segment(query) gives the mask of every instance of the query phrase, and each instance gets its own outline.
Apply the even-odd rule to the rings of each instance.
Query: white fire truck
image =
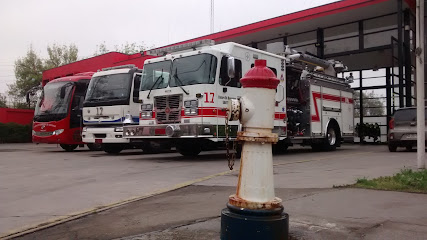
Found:
[[[135,67],[136,66],[131,64],[115,67],[105,68],[93,75],[89,85],[83,106],[83,122],[85,126],[82,131],[82,138],[84,143],[96,143],[101,144],[104,151],[108,153],[118,153],[123,149],[131,147],[129,139],[123,138],[123,125],[137,125],[139,121],[138,115],[140,107],[139,92],[139,88],[141,80],[142,70]],[[143,148],[144,141],[136,146]]]
[[[295,143],[310,145],[315,149],[334,150],[346,138],[353,139],[353,93],[345,79],[336,78],[336,72],[345,69],[341,63],[334,61],[328,61],[288,49],[281,55],[274,54],[231,42],[215,45],[209,39],[181,45],[147,51],[147,54],[161,56],[145,61],[140,94],[141,105],[139,126],[124,126],[124,137],[132,142],[136,142],[146,139],[154,141],[166,141],[174,145],[182,155],[191,156],[199,154],[202,150],[222,144],[229,138],[234,141],[241,124],[237,121],[230,121],[228,137],[225,131],[226,127],[227,107],[230,99],[239,99],[242,92],[239,80],[254,64],[255,59],[267,59],[267,65],[281,81],[276,90],[276,102],[274,126],[274,132],[278,134],[280,142],[275,147],[284,149]]]

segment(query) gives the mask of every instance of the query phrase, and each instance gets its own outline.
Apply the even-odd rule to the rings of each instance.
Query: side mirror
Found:
[[[60,98],[63,99],[65,98],[66,92],[66,86],[62,86],[60,90]]]
[[[229,58],[228,56],[227,63],[227,70],[228,76],[230,79],[235,77],[235,58],[230,56]]]

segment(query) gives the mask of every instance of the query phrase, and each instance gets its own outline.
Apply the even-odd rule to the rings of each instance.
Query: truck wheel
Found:
[[[277,154],[284,153],[286,152],[288,148],[288,144],[283,140],[280,141],[279,140],[276,144],[272,144],[272,148],[273,154]]]
[[[396,152],[397,148],[397,146],[393,144],[390,144],[389,142],[388,147],[389,151],[392,152]]]
[[[61,148],[63,148],[65,151],[70,152],[71,152],[77,148],[79,146],[76,144],[60,144]]]
[[[201,151],[201,146],[197,144],[184,144],[182,145],[177,145],[176,148],[179,153],[184,156],[186,156],[193,157],[198,155]]]
[[[327,132],[326,135],[326,145],[325,143],[326,150],[331,151],[335,150],[339,140],[338,139],[338,135],[336,130],[335,127],[332,126],[328,126]]]
[[[89,150],[94,151],[98,151],[102,150],[102,145],[100,144],[94,143],[90,143],[92,144],[87,144],[87,148],[88,146]]]
[[[121,152],[124,148],[124,146],[120,144],[102,144],[102,148],[106,153],[111,154],[117,154]]]

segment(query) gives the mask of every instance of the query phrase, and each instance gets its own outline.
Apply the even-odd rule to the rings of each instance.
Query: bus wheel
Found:
[[[200,145],[198,144],[192,144],[186,143],[188,144],[180,144],[176,146],[177,151],[182,155],[184,156],[193,157],[197,156],[201,151],[202,150]]]
[[[65,151],[70,152],[76,149],[78,146],[77,144],[60,144],[61,148],[63,148]]]
[[[125,147],[121,144],[102,144],[102,148],[106,153],[111,154],[117,154],[121,152],[124,148]]]
[[[93,143],[89,144],[87,144],[87,148],[88,146],[89,150],[94,151],[98,151],[102,150],[102,148],[101,144]]]

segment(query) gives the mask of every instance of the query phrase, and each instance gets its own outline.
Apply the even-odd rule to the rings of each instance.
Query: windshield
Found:
[[[416,121],[417,119],[416,109],[414,108],[411,108],[407,109],[401,109],[397,110],[394,114],[394,118],[395,122],[401,122],[412,121]],[[427,121],[427,112],[426,110],[425,113],[425,118]],[[427,108],[425,109],[427,110]]]
[[[35,110],[35,116],[55,115],[60,119],[65,118],[68,112],[69,105],[72,92],[74,85],[70,82],[58,82],[54,83],[48,83],[44,88],[40,99]],[[61,90],[63,95],[61,97]]]
[[[217,61],[216,57],[212,55],[208,54],[201,54],[197,55],[175,59],[173,63],[172,73],[172,77],[169,83],[170,87],[182,86],[198,84],[211,84],[215,82],[215,77]]]
[[[141,91],[153,89],[157,89],[166,88],[168,84],[170,76],[171,64],[173,63],[170,61],[164,61],[162,62],[153,63],[149,64],[145,64],[143,70],[143,76],[141,82],[140,89]]]
[[[155,89],[166,88],[167,86],[174,87],[198,84],[213,84],[215,81],[217,63],[217,59],[215,56],[208,54],[200,54],[176,59],[173,62],[169,61],[158,62],[144,65],[143,78],[140,89],[141,91]]]
[[[121,74],[116,74],[93,77],[90,82],[87,93],[85,99],[86,102],[93,102],[113,100],[121,99],[125,100],[129,99],[130,92],[131,78],[130,73],[123,73]]]

